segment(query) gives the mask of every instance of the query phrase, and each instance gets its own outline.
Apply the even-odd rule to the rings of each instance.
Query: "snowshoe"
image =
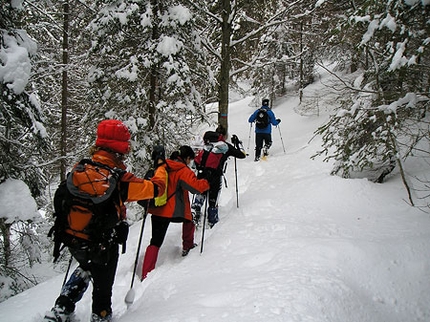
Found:
[[[268,148],[266,145],[263,149],[263,156],[266,157],[270,154],[268,152]]]
[[[71,313],[69,313],[63,308],[59,306],[55,306],[50,310],[52,311],[47,312],[43,320],[45,322],[71,322]]]

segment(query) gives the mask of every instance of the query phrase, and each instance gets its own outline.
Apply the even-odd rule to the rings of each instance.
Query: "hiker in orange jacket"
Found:
[[[173,153],[163,166],[167,169],[168,175],[167,202],[164,206],[158,207],[150,207],[148,213],[152,214],[151,218],[152,226],[152,237],[145,253],[142,270],[142,280],[147,277],[147,274],[155,268],[159,250],[164,240],[170,222],[183,222],[182,236],[183,256],[186,256],[191,249],[195,247],[194,240],[195,225],[192,220],[191,210],[189,196],[189,192],[194,193],[202,193],[210,188],[207,179],[197,179],[196,175],[188,166],[195,156],[194,152],[190,146],[181,146],[179,150]]]
[[[69,321],[70,317],[75,309],[76,302],[80,300],[92,279],[93,285],[91,322],[96,321],[108,322],[112,320],[112,291],[119,255],[119,249],[118,244],[124,244],[128,234],[128,225],[125,221],[125,209],[124,202],[150,199],[160,196],[165,190],[166,171],[164,167],[159,167],[152,178],[148,180],[137,177],[133,174],[125,171],[126,167],[123,161],[130,149],[129,141],[130,135],[128,128],[121,122],[117,120],[104,120],[98,125],[95,146],[91,149],[92,160],[114,169],[115,168],[124,170],[121,174],[119,181],[117,198],[113,198],[108,211],[118,217],[114,233],[116,237],[110,242],[101,246],[93,243],[89,240],[83,241],[72,236],[73,246],[68,246],[74,258],[79,262],[79,266],[71,275],[67,283],[63,285],[60,295],[57,299],[53,308],[45,315],[44,320],[53,322],[64,321]],[[61,200],[56,203],[54,198],[55,210],[60,212]],[[103,259],[97,256],[104,251]]]

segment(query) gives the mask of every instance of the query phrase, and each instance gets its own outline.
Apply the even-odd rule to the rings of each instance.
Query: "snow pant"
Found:
[[[159,249],[159,247],[153,245],[149,245],[146,249],[142,268],[142,280],[146,278],[148,273],[154,269],[157,261]]]
[[[64,308],[69,314],[75,310],[75,305],[82,297],[87,289],[91,278],[93,283],[92,304],[92,312],[100,316],[105,316],[112,313],[112,291],[119,257],[117,244],[112,244],[106,251],[106,262],[92,261],[93,254],[86,249],[70,249],[73,256],[78,261],[80,265],[72,274],[67,282],[62,288],[61,292],[55,303],[56,305]]]
[[[263,147],[263,145],[267,147],[268,150],[271,147],[272,143],[271,133],[255,133],[255,142],[256,146],[255,151],[255,159],[259,159],[261,155],[261,151]]]
[[[148,273],[154,269],[157,261],[159,249],[163,243],[170,223],[170,219],[164,217],[151,215],[152,231],[152,236],[150,241],[150,245],[146,248],[142,270],[142,280],[146,278]],[[189,249],[193,248],[194,244],[194,238],[195,226],[193,222],[187,220],[182,223],[182,243],[183,249]]]
[[[218,212],[218,200],[222,186],[222,175],[215,175],[208,179],[210,186],[209,192],[208,211],[208,221],[210,225],[213,225],[219,221]],[[198,211],[201,211],[203,205],[206,198],[206,194],[196,194],[192,207]]]

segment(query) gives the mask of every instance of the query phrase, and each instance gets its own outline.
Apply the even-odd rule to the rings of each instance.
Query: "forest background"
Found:
[[[257,107],[264,96],[273,102],[287,94],[297,95],[302,103],[301,110],[318,110],[318,97],[303,98],[303,89],[314,81],[314,67],[335,63],[337,69],[357,76],[338,80],[344,85],[335,89],[339,96],[332,102],[336,111],[315,134],[323,137],[322,149],[314,154],[336,162],[332,172],[345,178],[359,176],[381,183],[396,168],[407,190],[409,204],[429,212],[429,178],[408,175],[408,164],[418,158],[428,169],[430,72],[430,0],[293,1],[289,0],[253,1],[222,0],[218,1],[128,0],[118,1],[62,0],[0,0],[0,87],[0,192],[17,179],[28,191],[28,197],[34,200],[35,210],[22,214],[0,212],[0,301],[41,282],[31,269],[39,263],[51,260],[51,245],[45,234],[52,223],[52,193],[71,165],[86,154],[94,139],[96,124],[104,118],[122,119],[132,131],[133,151],[129,158],[130,170],[143,174],[148,167],[150,151],[154,144],[164,144],[169,151],[196,135],[191,131],[197,123],[213,125],[206,107],[212,103],[218,104],[217,123],[228,127],[230,91],[256,96],[252,104]],[[58,271],[65,270],[66,262],[58,263]],[[243,81],[250,85],[246,91],[240,85]],[[411,182],[420,189],[411,191]]]

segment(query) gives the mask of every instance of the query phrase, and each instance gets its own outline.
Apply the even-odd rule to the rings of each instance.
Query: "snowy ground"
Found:
[[[239,200],[239,209],[236,204],[234,160],[230,160],[227,174],[228,188],[223,188],[220,204],[220,222],[211,230],[206,230],[203,254],[199,249],[193,250],[186,258],[181,258],[181,224],[172,224],[160,253],[156,268],[143,283],[136,279],[134,286],[136,297],[132,306],[127,309],[124,300],[130,286],[141,221],[132,226],[126,254],[121,256],[114,289],[113,304],[115,321],[128,322],[224,322],[297,321],[352,322],[397,322],[430,321],[430,215],[406,205],[406,194],[399,177],[390,177],[385,184],[375,184],[363,179],[347,180],[329,175],[332,166],[319,159],[312,161],[309,157],[319,148],[320,138],[309,142],[315,129],[327,118],[326,105],[330,96],[319,82],[306,89],[305,96],[312,97],[320,109],[318,113],[297,114],[298,98],[288,97],[272,109],[281,120],[280,129],[274,128],[271,155],[267,161],[253,162],[253,133],[250,145],[250,158],[237,161]],[[0,322],[38,322],[58,295],[64,276],[60,275],[0,304]],[[230,104],[230,133],[239,135],[247,149],[249,141],[249,125],[246,120],[255,108],[248,106],[251,97]],[[89,321],[92,290],[88,290],[84,298],[77,306],[76,321]],[[146,221],[142,251],[148,243],[150,236],[150,220]],[[201,230],[195,235],[200,245]],[[286,150],[284,154],[280,133]]]

